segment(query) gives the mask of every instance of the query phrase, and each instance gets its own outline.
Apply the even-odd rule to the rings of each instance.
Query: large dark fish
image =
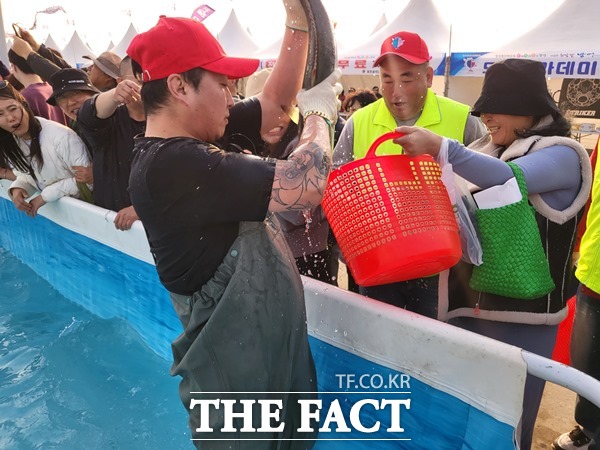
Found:
[[[322,81],[334,70],[337,65],[337,48],[330,20],[321,0],[300,0],[304,8],[306,14],[309,27],[309,44],[308,57],[303,84],[304,89],[310,88]]]

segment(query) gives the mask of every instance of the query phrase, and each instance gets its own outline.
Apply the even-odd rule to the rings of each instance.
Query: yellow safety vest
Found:
[[[589,209],[587,218],[586,229],[580,244],[580,257],[576,272],[576,276],[580,282],[595,292],[600,293],[600,165],[600,157],[596,163],[593,186],[592,187],[592,202]]]
[[[469,106],[444,97],[439,97],[429,88],[422,113],[415,124],[415,126],[426,128],[442,136],[457,140],[462,143],[464,138],[464,132],[469,112]],[[383,98],[355,112],[352,117],[354,124],[353,151],[355,159],[363,158],[373,141],[383,134],[394,130],[397,126],[396,121],[386,106]],[[402,148],[391,141],[386,141],[378,147],[377,155],[383,155],[402,154]]]

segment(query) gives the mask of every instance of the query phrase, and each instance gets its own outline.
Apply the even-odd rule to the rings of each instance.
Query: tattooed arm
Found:
[[[303,132],[297,147],[290,155],[287,160],[281,160],[276,163],[275,174],[269,207],[269,211],[276,212],[311,209],[319,205],[324,192],[331,167],[331,139],[329,126],[323,118],[317,115],[309,115],[306,119]]]
[[[341,92],[342,88],[338,81],[342,72],[336,68],[327,78],[308,90],[303,90],[297,95],[299,109],[305,121],[303,131],[296,149],[291,153],[287,160],[281,160],[276,163],[275,173],[269,206],[269,212],[279,212],[312,209],[320,204],[326,185],[331,166],[331,141],[332,137],[331,128],[336,121],[339,104],[337,97]]]

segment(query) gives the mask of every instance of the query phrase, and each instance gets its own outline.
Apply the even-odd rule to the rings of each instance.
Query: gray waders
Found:
[[[174,306],[185,330],[172,344],[174,362],[170,374],[183,376],[179,389],[181,399],[190,414],[189,425],[197,449],[267,450],[276,449],[304,450],[313,448],[316,433],[299,433],[300,421],[300,408],[297,399],[317,399],[316,373],[308,342],[303,286],[292,255],[279,229],[268,219],[263,222],[241,222],[239,235],[211,280],[191,296],[171,294]],[[201,420],[199,407],[189,410],[191,399],[277,399],[282,401],[279,420],[271,420],[271,425],[274,429],[282,422],[286,423],[282,432],[241,432],[243,419],[234,419],[235,432],[221,432],[224,422],[222,404],[218,410],[210,406],[210,426],[214,432],[196,432]],[[252,428],[261,428],[260,407],[255,404]],[[280,439],[310,439],[305,441],[284,441]],[[245,441],[245,439],[269,439],[264,441]],[[237,405],[234,411],[241,411],[241,405]],[[316,431],[319,425],[312,423]]]

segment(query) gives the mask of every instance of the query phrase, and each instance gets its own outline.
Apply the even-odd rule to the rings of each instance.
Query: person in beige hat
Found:
[[[92,65],[87,68],[88,74],[91,82],[96,88],[103,92],[115,88],[117,85],[117,79],[119,76],[119,66],[121,62],[121,59],[117,54],[107,51],[100,54],[97,58],[93,56],[83,56],[83,58],[88,59],[92,61]]]

